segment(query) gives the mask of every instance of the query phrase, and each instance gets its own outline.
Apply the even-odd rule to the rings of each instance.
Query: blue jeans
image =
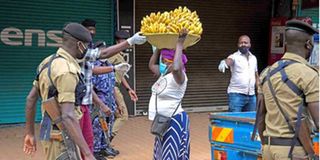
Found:
[[[256,109],[256,96],[254,95],[247,95],[239,93],[230,93],[228,94],[229,104],[229,112],[234,112],[251,111],[255,111]]]

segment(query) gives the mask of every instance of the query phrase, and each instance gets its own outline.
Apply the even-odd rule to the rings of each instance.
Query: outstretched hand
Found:
[[[32,156],[36,151],[37,149],[36,144],[36,140],[34,135],[26,134],[25,138],[24,139],[23,152],[24,150],[25,154],[30,155]]]
[[[136,33],[131,37],[127,39],[127,43],[128,41],[129,45],[133,46],[131,45],[139,45],[144,44],[147,40],[145,36],[141,35],[141,32],[138,32]]]
[[[228,69],[228,64],[227,66],[226,60],[221,60],[219,65],[218,68],[220,72],[225,73],[225,69]]]

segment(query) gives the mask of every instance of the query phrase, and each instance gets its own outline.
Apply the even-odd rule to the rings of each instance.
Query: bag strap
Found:
[[[288,125],[290,130],[293,131],[294,131],[294,128],[292,126],[289,121],[288,115],[283,111],[282,107],[281,107],[277,97],[276,98],[276,94],[271,83],[270,76],[270,68],[268,71],[267,77],[268,87],[276,104],[276,105],[285,119],[285,120]]]
[[[47,74],[49,79],[52,86],[56,89],[56,88],[51,77],[51,65],[54,59],[58,58],[59,56],[58,57],[55,53],[55,55],[53,55],[48,63],[48,64],[47,68],[48,66]]]
[[[300,129],[301,123],[301,118],[303,106],[303,102],[302,101],[299,105],[298,113],[297,114],[297,118],[296,127],[294,128],[292,124],[290,124],[288,116],[283,110],[276,96],[276,94],[272,86],[270,78],[270,68],[268,71],[267,78],[268,86],[271,92],[273,98],[276,104],[276,105],[285,119],[286,122],[289,127],[289,129],[293,132],[295,132],[288,155],[289,158],[292,158],[292,153],[294,148],[297,141],[299,141],[298,137]],[[284,73],[286,74],[285,71]],[[290,86],[289,88],[291,88]]]
[[[282,70],[286,67],[290,65],[290,64],[297,63],[296,61],[288,60],[284,61],[286,60],[281,60],[279,61],[278,62],[278,66],[272,70],[270,72],[270,77],[271,77],[278,72]],[[267,77],[264,77],[262,81],[262,84],[264,84],[264,81],[265,83]]]
[[[177,110],[180,104],[181,104],[181,100],[179,103],[170,117],[174,117],[173,116]],[[156,94],[155,101],[156,114],[157,112],[158,114],[157,105],[157,98],[158,94]]]
[[[296,90],[293,92],[297,93],[298,93],[298,92],[294,84],[291,80],[289,80],[287,76],[284,72],[284,68],[291,64],[296,63],[296,61],[286,60],[288,61],[283,60],[279,60],[281,61],[278,61],[278,66],[271,71],[269,68],[268,73],[270,70],[270,74],[269,78],[278,72],[281,71],[282,79],[284,82],[285,83],[289,82],[291,87],[289,88],[293,88]],[[256,135],[257,129],[257,122],[258,122],[260,117],[259,117],[258,113],[260,112],[260,108],[258,102],[256,105],[257,110],[256,113],[256,117],[254,126],[252,136],[251,134],[251,139],[253,142]],[[267,76],[263,78],[261,85],[265,84],[264,83],[268,78]],[[301,94],[297,94],[299,95]]]

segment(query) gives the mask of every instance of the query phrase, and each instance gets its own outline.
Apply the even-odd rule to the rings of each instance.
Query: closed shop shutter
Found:
[[[32,82],[35,76],[35,72],[38,65],[44,57],[54,53],[57,49],[57,40],[61,40],[61,30],[66,22],[80,22],[86,18],[96,19],[97,23],[97,33],[96,40],[104,40],[109,44],[113,44],[114,16],[114,1],[110,0],[100,1],[96,0],[92,1],[81,0],[73,1],[64,1],[60,0],[54,1],[44,1],[30,0],[28,1],[7,1],[0,5],[0,29],[1,33],[0,48],[0,102],[1,106],[0,119],[0,123],[17,123],[25,121],[25,102],[28,92],[32,86]],[[36,120],[41,120],[40,108],[38,104]]]
[[[199,43],[187,49],[187,55],[189,60],[187,66],[187,74],[189,79],[186,93],[182,103],[184,108],[190,111],[195,110],[202,111],[215,109],[227,105],[227,88],[230,77],[230,71],[225,74],[220,73],[217,68],[221,59],[225,58],[230,54],[237,50],[237,42],[239,35],[246,34],[251,37],[252,46],[251,50],[257,57],[260,71],[265,66],[267,61],[269,23],[271,2],[262,0],[229,0],[199,1],[195,0],[189,1],[167,0],[155,1],[135,0],[136,30],[139,30],[141,25],[140,22],[143,17],[153,12],[171,10],[180,6],[186,6],[191,10],[197,12],[203,25],[204,32]],[[151,86],[156,80],[148,69],[148,62],[152,52],[150,44],[139,46],[136,47],[136,86],[139,99],[137,103],[137,112],[146,112],[148,107],[149,100],[151,93]]]
[[[319,26],[319,8],[317,7],[318,8],[313,8],[305,9],[301,10],[301,15],[298,16],[307,17],[311,17],[312,20],[314,24],[318,24]]]

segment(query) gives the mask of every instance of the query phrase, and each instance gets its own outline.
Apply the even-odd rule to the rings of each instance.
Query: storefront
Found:
[[[267,61],[269,25],[271,14],[271,1],[255,0],[244,0],[240,1],[236,0],[194,1],[187,1],[169,0],[153,1],[151,6],[149,0],[135,0],[135,20],[136,30],[138,31],[141,25],[140,22],[143,17],[153,12],[171,10],[180,6],[186,6],[191,10],[197,12],[203,25],[203,32],[202,37],[199,43],[187,49],[188,60],[187,68],[188,82],[188,86],[185,97],[182,103],[183,107],[188,111],[210,111],[226,109],[227,103],[227,87],[230,77],[229,71],[225,74],[220,73],[217,68],[221,60],[237,50],[237,43],[239,35],[247,34],[251,39],[252,46],[251,50],[256,56],[258,60],[259,70],[266,66]],[[151,44],[146,44],[141,46],[137,46],[135,55],[136,67],[136,87],[139,98],[136,107],[136,114],[142,114],[146,113],[151,93],[151,86],[156,80],[148,68],[148,61],[152,53]]]
[[[61,42],[61,29],[66,22],[79,22],[87,17],[97,20],[97,35],[95,40],[105,40],[109,45],[114,43],[113,34],[115,29],[124,29],[133,33],[140,30],[140,22],[143,17],[153,12],[169,10],[182,6],[186,6],[193,11],[197,11],[203,25],[204,32],[199,43],[187,49],[187,53],[189,61],[187,65],[188,85],[187,92],[182,103],[186,111],[209,111],[226,109],[227,103],[227,87],[230,77],[229,71],[225,74],[220,73],[217,68],[220,60],[237,50],[237,41],[239,36],[245,34],[251,37],[252,51],[257,57],[260,70],[266,66],[267,60],[269,27],[271,7],[271,2],[260,0],[233,0],[225,1],[221,0],[209,1],[186,1],[170,0],[154,1],[142,0],[133,0],[128,10],[127,1],[108,0],[104,1],[87,1],[83,0],[73,1],[56,1],[49,3],[32,0],[18,3],[9,1],[0,6],[0,76],[0,101],[1,105],[0,124],[9,123],[20,123],[25,121],[25,101],[32,84],[37,66],[44,57],[54,53]],[[125,51],[131,55],[129,62],[135,65],[129,73],[131,86],[135,86],[139,99],[135,106],[132,102],[128,105],[129,113],[135,115],[146,113],[151,92],[151,86],[156,80],[148,69],[148,61],[152,53],[150,44],[147,43]],[[40,109],[38,104],[37,115],[37,120],[41,120]]]
[[[61,43],[61,31],[64,25],[68,22],[80,22],[86,18],[91,18],[97,20],[97,33],[96,40],[104,40],[109,44],[113,44],[113,34],[115,26],[114,19],[114,9],[115,3],[113,0],[101,1],[96,0],[92,1],[81,0],[75,1],[49,1],[51,2],[32,0],[27,1],[7,1],[0,5],[0,94],[0,102],[1,106],[0,119],[0,124],[9,123],[19,123],[25,121],[25,103],[27,95],[32,86],[32,82],[36,74],[36,68],[43,58],[55,52]],[[38,106],[36,119],[39,121],[41,118],[39,104]]]

